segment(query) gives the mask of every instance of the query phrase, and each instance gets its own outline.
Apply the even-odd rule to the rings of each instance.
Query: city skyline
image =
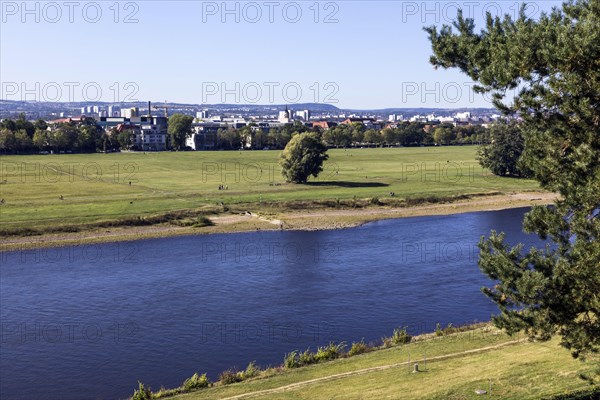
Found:
[[[425,108],[491,108],[491,101],[471,92],[472,82],[455,71],[435,71],[428,61],[431,49],[422,26],[449,24],[459,6],[481,26],[484,12],[513,15],[518,12],[519,2],[375,2],[366,7],[363,1],[323,2],[177,2],[143,1],[112,3],[30,3],[2,2],[1,68],[2,74],[1,98],[7,100],[124,102],[153,100],[195,104],[210,103],[269,105],[305,103],[327,103],[342,109]],[[533,3],[528,12],[533,18],[560,2]]]

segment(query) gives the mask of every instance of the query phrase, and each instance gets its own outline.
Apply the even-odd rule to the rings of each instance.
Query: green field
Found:
[[[255,211],[265,202],[311,201],[324,199],[385,198],[395,191],[395,199],[434,196],[442,197],[466,194],[534,190],[539,187],[535,181],[495,177],[482,170],[476,162],[476,146],[458,147],[383,148],[377,149],[338,149],[329,151],[330,157],[322,174],[307,185],[286,184],[282,179],[277,162],[279,151],[244,151],[136,153],[62,155],[0,156],[1,169],[0,196],[5,201],[0,207],[3,232],[25,227],[43,229],[48,226],[84,224],[129,217],[151,215],[176,210],[214,208],[218,205],[247,204],[249,209]],[[219,190],[219,185],[227,186],[227,190]]]
[[[221,385],[174,397],[179,400],[224,399],[232,397],[270,399],[470,399],[485,398],[508,399],[540,399],[563,393],[590,388],[590,383],[581,379],[581,375],[594,376],[599,367],[590,361],[584,363],[571,357],[569,352],[558,346],[558,340],[539,343],[529,342],[521,336],[509,337],[493,329],[484,328],[469,332],[455,333],[448,336],[436,337],[406,345],[401,345],[356,356],[289,370],[267,370],[257,377],[240,383]],[[491,396],[476,395],[475,391],[481,389],[489,391],[491,381]],[[419,364],[421,372],[411,373],[415,362]]]

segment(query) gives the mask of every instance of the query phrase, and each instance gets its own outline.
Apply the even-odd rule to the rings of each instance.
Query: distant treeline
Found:
[[[77,123],[59,123],[52,130],[48,130],[48,124],[42,119],[33,122],[27,121],[23,114],[15,120],[7,119],[0,122],[0,154],[29,154],[43,152],[54,152],[93,153],[99,151],[112,151],[120,148],[117,138],[106,133],[98,126],[93,118],[87,118]]]
[[[299,122],[281,127],[265,129],[253,124],[239,128],[220,129],[215,133],[206,133],[203,139],[204,148],[220,150],[256,149],[283,149],[295,134],[311,131],[319,133],[326,144],[331,147],[361,147],[441,145],[484,144],[491,142],[489,130],[481,126],[454,126],[450,124],[429,125],[417,122],[402,122],[380,130],[370,129],[362,123],[341,124],[327,130],[317,127],[309,127]],[[135,150],[134,132],[129,130],[108,133],[98,126],[93,118],[86,118],[80,122],[58,123],[48,130],[48,125],[43,119],[31,123],[22,115],[15,120],[7,119],[0,122],[0,154],[30,154],[44,152],[86,153],[116,151],[120,149]],[[168,136],[167,145],[171,142]]]

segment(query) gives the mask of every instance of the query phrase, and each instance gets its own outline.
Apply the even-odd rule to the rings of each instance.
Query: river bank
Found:
[[[144,226],[105,228],[76,232],[7,237],[0,239],[0,251],[11,251],[28,249],[128,241],[175,236],[249,232],[263,230],[324,230],[352,228],[370,222],[379,220],[423,216],[456,214],[480,211],[491,211],[552,203],[557,197],[555,193],[537,192],[519,192],[477,196],[466,199],[432,204],[427,203],[408,207],[390,207],[374,206],[358,209],[354,208],[324,209],[299,209],[281,212],[275,208],[259,207],[251,207],[252,211],[238,212],[227,212],[208,217],[213,225],[201,227],[184,227],[167,224]]]

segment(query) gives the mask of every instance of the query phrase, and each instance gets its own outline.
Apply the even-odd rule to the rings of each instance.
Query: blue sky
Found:
[[[3,100],[44,100],[161,101],[197,103],[241,103],[274,104],[308,102],[327,102],[342,108],[433,107],[487,107],[490,103],[481,96],[472,94],[470,79],[454,70],[436,70],[429,64],[430,48],[423,26],[448,24],[459,6],[481,23],[485,12],[514,14],[518,9],[517,1],[321,1],[258,1],[254,2],[154,1],[115,2],[111,0],[91,2],[28,2],[25,9],[21,1],[1,1],[2,23],[0,27],[0,70]],[[561,2],[545,1],[530,3],[529,14],[535,16]]]

